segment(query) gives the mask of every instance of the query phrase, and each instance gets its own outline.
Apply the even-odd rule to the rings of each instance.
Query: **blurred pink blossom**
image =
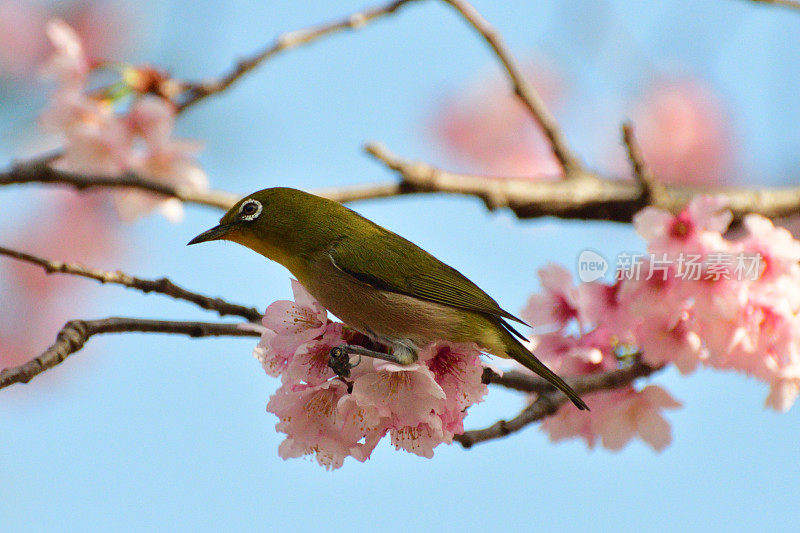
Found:
[[[734,163],[733,127],[723,100],[710,86],[697,79],[681,78],[662,82],[653,86],[642,97],[631,113],[636,132],[645,160],[659,180],[670,183],[700,184],[731,182]]]
[[[563,170],[552,153],[550,145],[542,131],[533,121],[529,113],[514,94],[506,78],[497,77],[478,81],[459,94],[449,95],[435,113],[432,123],[433,135],[457,162],[464,162],[468,164],[467,170],[481,172],[503,177],[554,178],[562,175]],[[527,78],[549,105],[557,104],[563,90],[563,83],[555,69],[542,60],[529,60],[523,69]]]
[[[597,415],[596,430],[602,441],[604,447],[611,450],[618,450],[625,446],[636,434],[656,451],[662,451],[672,440],[670,427],[659,411],[666,409],[675,409],[681,407],[681,403],[677,401],[664,389],[656,385],[649,385],[638,391],[628,390],[607,408]]]
[[[131,28],[136,25],[136,17],[127,3],[113,1],[51,2],[36,0],[0,0],[0,77],[19,82],[33,81],[34,75],[45,63],[49,50],[45,38],[46,33],[53,33],[52,29],[46,30],[47,21],[56,17],[66,21],[64,25],[70,28],[69,32],[80,36],[81,48],[86,51],[84,57],[95,58],[115,57],[131,44]],[[66,44],[58,36],[54,36],[56,45]]]
[[[84,281],[65,276],[48,275],[40,267],[17,261],[3,261],[0,265],[0,354],[0,368],[20,364],[35,357],[53,341],[58,330],[83,309],[82,303],[88,301],[93,288]],[[103,194],[65,191],[49,191],[41,200],[31,202],[30,211],[37,216],[29,218],[23,216],[19,228],[11,233],[14,237],[8,245],[16,249],[67,262],[78,262],[90,265],[97,265],[122,252],[124,246],[107,197]],[[73,298],[77,290],[81,291],[82,298]]]

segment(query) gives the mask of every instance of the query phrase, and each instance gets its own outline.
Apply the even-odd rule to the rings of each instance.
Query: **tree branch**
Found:
[[[562,393],[551,388],[548,392],[540,393],[537,399],[528,406],[518,415],[509,421],[501,420],[486,428],[477,430],[470,430],[454,437],[455,441],[459,443],[465,448],[469,448],[478,443],[503,437],[518,431],[529,425],[555,413],[561,405],[567,401],[567,397]],[[603,373],[589,375],[566,379],[568,383],[577,393],[582,395],[588,393],[619,388],[629,384],[638,378],[647,376],[661,369],[649,366],[637,360],[628,367]],[[532,378],[532,383],[536,383],[536,378]]]
[[[555,391],[554,387],[547,381],[529,372],[514,370],[505,371],[500,375],[488,366],[483,368],[482,381],[485,384],[491,384],[522,392],[538,394]]]
[[[99,320],[74,320],[67,323],[58,334],[55,342],[39,356],[19,366],[0,370],[0,389],[4,388],[16,383],[26,383],[41,373],[60,364],[70,355],[82,349],[90,337],[99,334],[133,332],[182,334],[192,337],[227,336],[239,336],[256,337],[261,334],[253,329],[242,328],[243,323],[217,323],[186,321],[173,321],[113,317]]]
[[[505,45],[501,36],[471,4],[462,0],[442,0],[458,11],[468,23],[474,27],[492,49],[502,64],[512,84],[514,92],[526,107],[535,121],[541,128],[549,140],[552,151],[564,170],[567,178],[583,173],[583,167],[580,161],[569,147],[563,134],[559,128],[554,118],[537,92],[527,81],[519,66]]]
[[[220,316],[231,315],[243,317],[252,322],[260,321],[262,314],[255,308],[227,302],[221,298],[214,298],[190,291],[176,285],[168,278],[146,279],[135,277],[120,271],[111,272],[92,268],[76,263],[67,263],[49,260],[29,254],[0,246],[0,254],[15,259],[42,267],[47,274],[58,273],[93,279],[100,282],[120,285],[147,293],[153,292],[190,302],[206,310],[216,311]]]
[[[215,79],[183,84],[185,88],[183,99],[178,105],[179,112],[210,96],[224,91],[243,76],[278,53],[312,43],[318,39],[345,30],[358,29],[378,18],[394,13],[403,6],[416,0],[396,0],[388,4],[360,11],[340,20],[279,35],[272,44],[253,56],[240,60],[228,73]],[[515,92],[549,140],[554,154],[564,169],[567,177],[583,170],[580,160],[573,154],[555,120],[534,88],[527,81],[519,66],[503,42],[502,37],[471,4],[462,0],[442,0],[457,11],[484,39],[494,52],[502,64],[511,82]]]
[[[178,199],[184,202],[213,207],[226,210],[233,206],[241,197],[231,193],[222,191],[196,191],[190,188],[178,187],[146,179],[134,173],[128,172],[116,177],[87,175],[56,169],[51,166],[52,154],[13,164],[9,170],[0,173],[0,186],[13,184],[36,183],[69,185],[79,190],[101,187],[118,188],[129,188],[136,189]]]
[[[425,163],[406,160],[394,154],[382,145],[373,143],[364,146],[367,153],[401,176],[401,181],[318,189],[310,192],[344,203],[353,201],[392,197],[397,195],[442,193],[472,196],[482,199],[489,210],[508,207],[521,219],[551,216],[567,219],[631,222],[633,215],[649,204],[639,182],[609,179],[588,173],[581,174],[592,178],[551,181],[487,176],[448,172]],[[96,187],[112,187],[132,188],[176,198],[186,202],[228,210],[241,196],[221,191],[194,192],[147,180],[135,175],[127,174],[118,178],[86,176],[50,168],[42,157],[14,165],[10,171],[0,173],[0,186],[21,183],[65,184],[81,189]],[[800,187],[770,188],[760,189],[663,185],[663,195],[657,206],[677,213],[695,196],[701,194],[721,194],[726,196],[736,221],[748,213],[758,213],[772,219],[800,214]]]
[[[445,171],[425,163],[406,160],[392,153],[381,144],[367,144],[364,150],[400,176],[406,192],[442,193],[466,195],[481,198],[490,210],[508,207],[521,219],[551,216],[567,219],[631,222],[634,215],[646,205],[642,198],[640,185],[634,181],[613,180],[594,175],[595,179],[546,181],[542,180],[505,178],[466,174]],[[770,219],[800,214],[800,187],[754,189],[726,187],[695,187],[667,184],[661,207],[677,214],[694,197],[701,194],[720,194],[726,197],[735,220],[739,220],[748,213],[758,213]]]
[[[238,61],[232,70],[219,78],[198,82],[185,84],[187,89],[183,100],[178,106],[179,112],[212,95],[222,92],[250,71],[280,52],[312,43],[318,39],[347,29],[354,30],[362,27],[374,20],[393,13],[403,6],[417,0],[396,0],[385,5],[375,7],[360,11],[340,20],[317,26],[281,34],[275,39],[274,43],[252,56]]]

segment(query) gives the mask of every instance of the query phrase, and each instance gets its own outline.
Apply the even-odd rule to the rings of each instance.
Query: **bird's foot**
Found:
[[[359,364],[362,356],[371,357],[404,366],[414,363],[417,359],[417,354],[413,351],[405,348],[398,350],[396,348],[392,354],[371,350],[361,346],[344,344],[331,348],[329,356],[329,367],[340,377],[346,378],[350,376],[350,370]],[[359,355],[358,359],[354,364],[350,362],[350,355]]]
[[[328,366],[335,372],[338,377],[343,378],[350,377],[350,371],[361,362],[361,356],[359,353],[359,357],[355,364],[351,364],[350,359],[351,349],[354,346],[344,345],[334,347],[330,349]]]

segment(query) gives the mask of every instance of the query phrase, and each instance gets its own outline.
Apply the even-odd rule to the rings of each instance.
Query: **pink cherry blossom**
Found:
[[[327,313],[298,282],[293,281],[294,301],[279,301],[270,305],[264,315],[262,337],[253,353],[269,375],[281,377],[282,385],[270,401],[267,409],[279,417],[278,430],[288,434],[279,451],[284,458],[314,454],[320,463],[330,468],[339,468],[348,454],[360,461],[366,460],[380,440],[388,433],[394,447],[425,457],[432,457],[435,446],[452,443],[454,436],[464,432],[463,420],[470,406],[481,401],[488,391],[482,379],[481,351],[477,345],[440,342],[421,347],[417,363],[404,366],[365,356],[350,358],[354,365],[347,378],[336,377],[328,365],[331,348],[344,344],[362,346],[374,350],[387,350],[369,339],[339,323],[327,320]]]
[[[65,73],[62,67],[74,73],[72,59],[79,57],[74,53],[76,41],[81,49],[81,55],[88,69],[91,58],[115,57],[130,45],[130,29],[136,14],[126,3],[89,0],[78,2],[49,2],[26,0],[0,0],[0,78],[6,78],[16,83],[33,81],[35,72],[44,69],[46,73],[56,76]],[[46,59],[53,48],[57,48],[58,58],[47,63]],[[70,29],[65,31],[62,25]]]
[[[487,386],[482,382],[483,366],[480,359],[481,352],[476,344],[433,343],[420,352],[419,357],[426,365],[431,372],[435,381],[442,389],[448,402],[455,410],[462,411],[472,404],[480,402],[488,391]]]
[[[156,182],[175,186],[179,189],[194,191],[203,191],[208,189],[208,178],[204,171],[190,155],[194,148],[178,142],[171,142],[157,150],[150,152],[130,168],[148,179]],[[115,201],[121,220],[132,221],[153,209],[158,209],[170,222],[180,222],[183,217],[183,204],[176,198],[167,199],[151,194],[133,190],[115,193]]]
[[[741,249],[759,255],[760,259],[761,272],[758,278],[764,281],[766,285],[777,281],[781,276],[788,275],[796,279],[800,276],[800,244],[789,231],[784,228],[775,226],[769,219],[757,214],[750,214],[745,217],[744,224],[747,234],[739,243]]]
[[[362,364],[372,364],[375,371],[363,374],[354,382],[352,394],[359,405],[375,407],[381,416],[391,418],[393,426],[415,426],[428,421],[434,416],[444,411],[446,396],[441,386],[437,384],[431,371],[424,365],[418,363],[404,366],[378,360],[362,361]]]
[[[588,393],[582,397],[591,407],[591,411],[587,412],[577,410],[566,404],[561,406],[555,414],[544,419],[540,427],[549,437],[552,442],[558,442],[564,440],[576,438],[583,439],[589,449],[594,449],[599,436],[597,432],[597,422],[607,410],[633,391],[630,387],[613,390]]]
[[[533,336],[531,349],[546,365],[556,372],[565,375],[580,375],[592,373],[598,371],[602,368],[612,368],[617,364],[613,355],[614,348],[611,337],[605,329],[596,329],[589,333],[580,335],[567,334],[562,331]]]
[[[542,422],[541,429],[547,433],[553,442],[574,438],[582,438],[591,450],[599,440],[604,448],[615,451],[620,450],[636,436],[647,442],[655,451],[662,451],[672,440],[669,423],[660,414],[663,409],[675,409],[681,406],[667,391],[656,385],[648,385],[639,392],[630,387],[598,392],[585,395],[585,400],[593,407],[589,413],[578,411],[564,404],[553,416],[547,418]]]
[[[313,298],[298,281],[292,279],[291,283],[295,301],[284,300],[274,302],[266,309],[262,322],[263,326],[277,334],[270,340],[270,347],[288,358],[302,345],[323,334],[327,324],[327,310]]]
[[[426,421],[413,426],[408,425],[391,427],[389,431],[391,442],[397,450],[402,449],[423,457],[432,458],[434,454],[434,448],[439,444],[446,440],[442,430],[442,422],[440,418],[436,417],[431,417]]]
[[[334,377],[334,372],[328,365],[332,348],[346,343],[343,338],[343,329],[341,323],[329,322],[320,338],[305,343],[300,346],[289,360],[285,370],[281,376],[284,382],[295,383],[303,382],[313,385],[317,385]]]
[[[775,380],[770,383],[770,391],[764,405],[780,412],[785,412],[789,410],[800,393],[800,368],[796,367],[794,370],[794,377],[788,378],[780,378]]]
[[[273,331],[266,328],[261,332],[260,340],[253,352],[254,357],[260,362],[268,376],[279,377],[283,372],[288,364],[290,355],[279,351],[272,348],[272,340],[278,335]]]
[[[269,401],[266,409],[280,418],[275,429],[288,435],[278,449],[282,458],[298,457],[314,453],[319,464],[329,469],[341,467],[345,458],[349,455],[365,461],[371,451],[364,448],[368,445],[360,441],[365,438],[370,444],[377,443],[374,438],[369,438],[374,433],[383,431],[376,410],[355,404],[348,394],[346,385],[339,380],[331,380],[316,386],[300,384],[282,386]]]
[[[654,207],[647,207],[635,215],[633,220],[634,228],[647,242],[648,251],[652,253],[666,253],[673,257],[680,253],[698,253],[705,254],[716,251],[723,251],[727,249],[721,233],[727,230],[732,218],[731,214],[726,208],[726,200],[722,197],[699,196],[691,201],[683,211],[675,216],[661,209]]]
[[[649,365],[657,367],[667,363],[673,363],[680,372],[685,375],[694,371],[707,356],[702,340],[696,331],[691,328],[691,314],[687,311],[683,311],[677,321],[660,321],[658,317],[646,317],[636,330],[636,336],[639,340],[639,347],[642,351],[642,360]]]
[[[480,359],[480,351],[476,344],[462,344],[436,343],[429,346],[418,354],[433,374],[435,380],[445,393],[445,406],[439,417],[441,423],[437,426],[427,425],[427,435],[432,439],[434,435],[441,436],[441,441],[450,443],[454,435],[463,433],[464,429],[463,422],[469,406],[481,402],[488,391],[488,387],[482,382],[483,366]]]
[[[64,130],[65,142],[64,154],[54,163],[54,167],[65,171],[96,176],[114,176],[123,173],[129,166],[131,159],[131,138],[123,125],[116,116],[106,113],[98,103],[95,115],[90,118],[74,122]]]
[[[578,317],[579,313],[578,298],[578,292],[572,281],[572,274],[560,265],[550,264],[538,271],[539,278],[543,289],[543,293],[535,294],[530,297],[526,306],[521,313],[522,318],[536,328],[543,327],[555,326],[561,329],[571,320]]]
[[[611,450],[620,450],[636,435],[649,444],[655,451],[662,451],[672,440],[670,426],[659,412],[664,409],[675,409],[681,407],[681,403],[675,400],[666,390],[656,385],[649,385],[640,391],[629,390],[624,399],[619,400],[600,413],[596,422],[596,431],[602,441],[603,446]]]

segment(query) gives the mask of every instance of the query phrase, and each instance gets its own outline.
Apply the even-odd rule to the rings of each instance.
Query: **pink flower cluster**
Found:
[[[556,371],[570,376],[617,369],[631,354],[640,352],[644,362],[654,366],[672,364],[685,375],[702,366],[745,372],[771,385],[766,405],[782,412],[790,408],[800,389],[800,244],[787,231],[758,215],[748,215],[743,221],[744,235],[734,239],[724,237],[732,218],[720,197],[699,197],[676,216],[656,208],[646,208],[633,219],[636,230],[647,242],[648,252],[668,259],[665,273],[647,279],[620,274],[614,284],[595,282],[573,286],[570,273],[557,264],[539,271],[544,293],[532,296],[522,316],[538,327],[549,327],[552,331],[535,336],[535,353]],[[659,410],[680,406],[664,389],[651,385],[639,391],[632,387],[587,395],[586,400],[593,410],[587,415],[565,407],[541,425],[553,440],[580,436],[592,447],[599,437],[605,447],[618,450],[636,434],[659,451],[671,441],[670,429]],[[678,256],[685,253],[707,255],[721,252],[729,254],[759,254],[761,269],[756,276],[724,277],[708,275],[691,278],[680,275]]]
[[[388,434],[394,447],[430,458],[436,445],[452,442],[453,436],[463,432],[463,420],[469,406],[482,400],[488,389],[481,381],[482,369],[477,345],[438,343],[423,348],[417,363],[404,367],[364,356],[352,370],[351,378],[339,379],[328,366],[330,348],[344,344],[358,345],[385,351],[362,335],[328,319],[326,310],[296,281],[292,280],[294,301],[277,301],[267,308],[263,321],[262,338],[253,352],[269,375],[281,378],[282,384],[269,401],[266,409],[278,417],[277,430],[288,435],[278,449],[284,459],[314,454],[319,464],[329,468],[339,468],[348,455],[365,462],[382,437]]]
[[[124,92],[135,94],[126,114],[117,112],[108,91],[87,91],[89,76],[95,66],[87,58],[77,34],[62,20],[54,20],[47,24],[47,34],[56,50],[45,67],[45,72],[56,80],[57,86],[48,107],[41,116],[41,123],[47,129],[64,137],[63,155],[55,162],[55,166],[62,170],[99,176],[116,176],[132,171],[150,180],[191,190],[204,190],[208,188],[208,177],[192,156],[198,149],[197,144],[172,138],[176,109],[172,103],[158,96],[137,94],[129,80],[136,78],[136,70],[131,68],[128,73],[129,83],[121,82]],[[167,199],[139,191],[128,190],[114,194],[115,202],[120,218],[131,221],[155,208],[171,221],[179,221],[183,213],[182,203],[176,199]]]

